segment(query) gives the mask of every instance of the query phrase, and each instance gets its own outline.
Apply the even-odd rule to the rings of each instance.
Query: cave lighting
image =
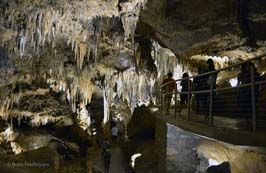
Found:
[[[220,164],[218,161],[210,158],[208,160],[209,166],[215,166]]]
[[[238,82],[237,78],[232,78],[234,79],[230,79],[230,81],[229,81],[232,87],[236,87],[238,83]]]
[[[143,155],[140,153],[138,153],[131,156],[131,165],[134,169],[135,165],[135,160]]]
[[[151,111],[154,112],[158,111],[160,109],[156,108],[150,108]]]
[[[18,134],[19,133],[14,132],[13,127],[11,126],[9,126],[4,132],[0,133],[0,138],[1,138],[7,141],[13,141],[17,138]]]

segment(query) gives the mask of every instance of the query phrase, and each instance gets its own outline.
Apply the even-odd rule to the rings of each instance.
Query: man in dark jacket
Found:
[[[111,155],[109,150],[108,148],[105,152],[103,157],[105,169],[104,173],[109,173],[109,168],[111,159]]]
[[[169,112],[170,107],[171,103],[172,96],[175,91],[177,90],[176,85],[176,81],[172,78],[173,76],[174,75],[170,72],[169,72],[166,79],[164,79],[161,85],[162,87],[162,91],[165,95],[166,94],[164,98],[165,98],[164,100],[166,103],[166,114],[170,113]]]

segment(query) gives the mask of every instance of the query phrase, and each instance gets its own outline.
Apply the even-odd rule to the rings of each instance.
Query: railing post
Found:
[[[169,93],[167,92],[166,91],[166,96],[164,97],[166,106],[165,107],[165,119],[167,122],[167,114],[170,112],[167,112],[171,110],[169,110],[171,106],[171,99],[169,104],[168,100],[169,102],[169,98],[167,97],[169,97]],[[169,109],[168,107],[169,105]]]
[[[163,98],[162,94],[163,96],[162,89],[160,89],[160,105],[161,103],[160,108],[160,114],[162,118],[163,112]]]
[[[188,90],[187,95],[188,93],[187,100],[188,98],[187,103],[187,120],[190,121],[191,121],[191,117],[190,106],[190,91],[191,93],[190,89],[191,85],[190,87],[190,81],[188,78]]]
[[[209,122],[210,126],[213,126],[213,91],[214,87],[213,84],[214,80],[213,82],[214,78],[213,80],[213,75],[210,75],[210,91],[209,106]]]
[[[174,108],[174,116],[176,119],[177,109],[177,91],[175,88],[174,97],[174,105],[175,103]]]
[[[251,69],[251,88],[252,104],[252,127],[253,131],[256,131],[256,103],[255,96],[256,98],[255,93],[255,79],[254,75],[255,75],[254,67],[252,64]]]

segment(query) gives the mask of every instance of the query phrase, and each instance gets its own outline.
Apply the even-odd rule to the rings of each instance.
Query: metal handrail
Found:
[[[212,90],[215,92],[230,90],[232,90],[240,88],[248,87],[252,85],[252,83],[246,83],[248,84],[244,84],[238,85],[234,87],[228,87],[216,89]],[[196,94],[208,93],[211,91],[209,90],[192,90],[189,92],[177,92],[177,94],[189,94],[187,93]],[[266,83],[266,80],[263,80],[259,81],[253,83],[256,85],[258,85]],[[169,93],[163,93],[163,95],[174,94],[176,93],[171,92],[167,92]]]
[[[234,87],[228,87],[216,89],[213,85],[214,79],[212,74],[218,74],[219,72],[227,70],[235,67],[240,66],[245,63],[261,59],[264,57],[266,57],[266,53],[264,53],[248,60],[217,70],[208,72],[193,76],[179,79],[165,83],[160,86],[161,94],[160,98],[161,100],[161,116],[163,111],[162,110],[163,108],[162,103],[162,99],[164,95],[174,94],[175,106],[175,116],[176,118],[177,107],[176,109],[177,103],[177,94],[187,94],[188,105],[187,108],[187,120],[189,121],[191,120],[190,115],[190,100],[191,94],[208,93],[209,95],[209,120],[210,126],[213,126],[213,99],[214,93],[222,91],[233,90],[240,88],[246,87],[250,87],[251,96],[252,104],[252,123],[253,131],[256,131],[256,125],[257,127],[256,120],[257,122],[256,115],[256,103],[255,86],[258,85],[266,83],[266,80],[255,81],[255,71],[254,66],[251,66],[251,71],[250,75],[251,79],[250,83],[238,85]],[[205,75],[210,75],[211,79],[210,85],[210,89],[206,90],[192,90],[190,86],[188,86],[188,91],[185,92],[174,90],[174,92],[168,93],[162,93],[162,88],[174,82],[176,83],[177,82],[185,80],[189,80],[193,78],[201,77],[202,76],[207,76]],[[188,82],[188,85],[190,85],[190,82]]]
[[[192,78],[200,77],[213,74],[216,74],[222,71],[224,71],[234,67],[240,66],[245,63],[260,59],[264,57],[266,57],[266,53],[259,55],[247,60],[241,62],[233,65],[228,66],[224,68],[219,69],[214,71],[207,72],[200,74],[192,76],[185,78],[183,78],[175,80],[175,83],[176,82],[184,80],[188,80]],[[162,88],[163,87],[169,84],[174,82],[174,81],[170,81],[166,83],[161,85],[160,87]]]

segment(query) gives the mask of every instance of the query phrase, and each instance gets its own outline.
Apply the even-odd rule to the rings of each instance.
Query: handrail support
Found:
[[[213,87],[214,82],[213,75],[210,75],[210,90],[209,105],[209,122],[210,126],[213,126],[213,97],[214,85]]]
[[[251,87],[252,103],[252,129],[255,133],[256,129],[256,125],[257,127],[256,120],[256,103],[255,96],[256,98],[255,93],[255,71],[254,66],[251,66]]]
[[[191,86],[190,81],[188,78],[188,89],[187,104],[187,120],[190,121],[191,121],[191,117],[190,106],[190,95],[191,89],[189,88],[191,88],[190,84]]]

